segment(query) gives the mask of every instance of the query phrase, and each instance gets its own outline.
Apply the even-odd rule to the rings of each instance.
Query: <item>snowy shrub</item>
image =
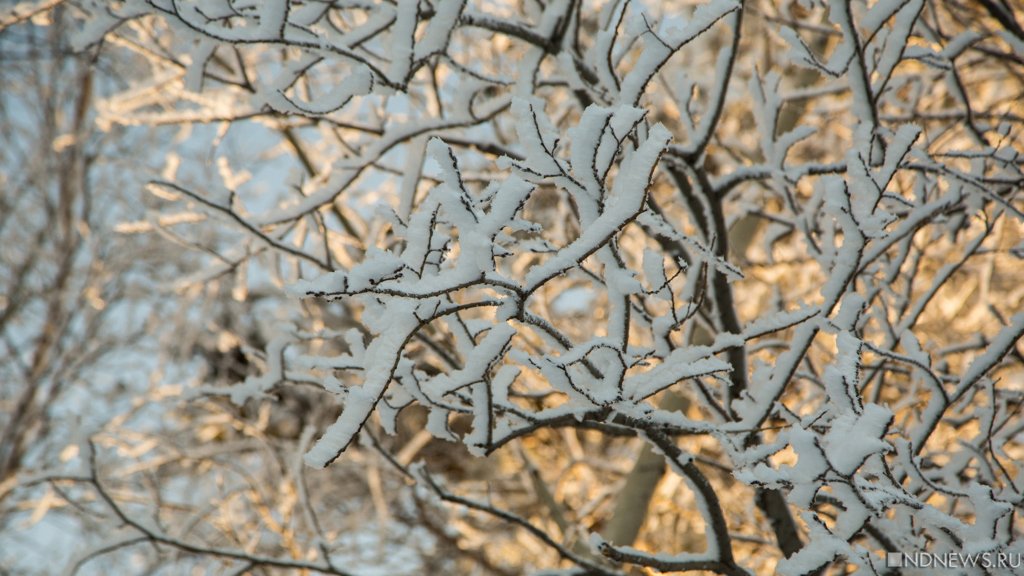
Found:
[[[293,390],[315,395],[321,419],[305,419],[304,462],[314,468],[342,466],[351,452],[382,461],[392,486],[451,518],[445,532],[467,556],[459,571],[561,570],[574,574],[621,574],[637,569],[745,574],[891,573],[885,553],[1024,554],[1017,515],[1024,500],[1024,373],[1022,369],[1024,214],[1021,98],[1024,31],[1009,3],[941,0],[646,1],[262,0],[69,1],[76,50],[132,52],[146,69],[95,107],[99,125],[161,129],[181,143],[150,184],[153,226],[178,231],[211,256],[198,281],[225,276],[278,288],[291,312],[263,325],[264,350],[244,349],[259,370],[228,382],[204,382],[197,393],[244,404]],[[293,566],[280,548],[188,549],[187,539],[141,523],[132,527],[160,546],[275,569],[296,567],[348,574],[333,555],[338,529],[297,539]],[[450,458],[487,462],[487,472],[438,467],[443,455],[409,448],[409,436],[424,429]],[[183,225],[156,221],[175,210],[197,215]]]

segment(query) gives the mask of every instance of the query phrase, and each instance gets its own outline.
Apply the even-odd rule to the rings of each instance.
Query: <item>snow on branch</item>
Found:
[[[538,445],[556,463],[529,476],[530,510],[506,488],[491,501],[462,496],[428,474],[406,472],[440,499],[515,526],[551,555],[537,562],[612,575],[625,563],[661,570],[799,574],[852,570],[884,574],[884,552],[1020,552],[1021,531],[1012,514],[1024,501],[1022,474],[1021,230],[1024,225],[1024,122],[1014,106],[1022,60],[1020,24],[996,2],[897,0],[647,2],[639,0],[468,3],[461,0],[213,2],[135,0],[114,5],[76,1],[74,46],[131,51],[150,71],[96,105],[102,126],[175,128],[207,153],[187,171],[168,159],[164,177],[151,182],[155,210],[196,209],[227,225],[216,238],[174,232],[179,221],[153,218],[166,235],[201,249],[211,280],[250,262],[296,308],[291,323],[265,338],[265,363],[238,383],[207,388],[241,402],[302,383],[338,403],[304,457],[309,467],[326,468],[373,431],[423,433],[407,459],[434,440],[476,457],[515,459],[501,471],[523,469]],[[644,510],[629,542],[585,536],[616,519],[608,511],[619,487]],[[705,549],[690,549],[651,527],[703,522]],[[223,183],[203,183],[204,163],[216,156]],[[1,21],[20,21],[34,10],[18,9]],[[260,177],[235,178],[239,162]]]

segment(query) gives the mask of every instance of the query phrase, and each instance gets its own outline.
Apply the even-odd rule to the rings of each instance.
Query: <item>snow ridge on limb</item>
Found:
[[[655,165],[672,137],[662,125],[652,126],[636,148],[622,150],[623,141],[643,116],[635,108],[607,114],[593,107],[588,118],[607,118],[598,132],[575,131],[579,144],[574,148],[573,170],[590,174],[590,192],[577,187],[577,192],[599,194],[599,198],[589,197],[599,212],[580,237],[525,273],[521,289],[516,281],[502,277],[494,266],[501,253],[495,243],[500,231],[514,220],[534,186],[514,174],[481,198],[474,197],[462,180],[460,166],[451,148],[438,139],[430,140],[426,149],[441,168],[441,183],[432,190],[410,218],[403,233],[409,241],[400,255],[385,250],[347,271],[339,271],[294,287],[292,291],[335,298],[350,296],[387,298],[389,321],[373,320],[374,335],[363,356],[363,384],[347,389],[343,413],[310,450],[305,459],[311,466],[327,466],[349,445],[381,399],[400,364],[406,343],[421,326],[444,315],[437,312],[454,293],[474,285],[506,287],[512,303],[541,287],[549,279],[579,265],[582,260],[609,243],[623,227],[641,213]],[[465,352],[466,365],[458,371],[423,379],[408,392],[431,406],[431,415],[439,415],[447,397],[470,385],[476,401],[489,398],[479,383],[488,381],[490,371],[498,365],[516,331],[509,324],[491,324],[485,337]],[[522,130],[527,150],[525,162],[512,164],[528,177],[538,177],[544,172],[568,174],[556,154],[550,125],[532,102],[520,100],[513,103],[519,115],[530,122]],[[625,154],[614,182],[607,191],[595,176],[607,172],[615,149]],[[593,386],[583,395],[611,400],[618,395]],[[694,374],[724,369],[728,366],[718,361],[696,366]],[[437,257],[435,250],[455,243],[460,247],[457,258],[448,249]],[[479,426],[493,423],[478,413],[475,419]],[[443,426],[434,433],[451,439]],[[503,307],[499,302],[484,305]],[[476,430],[474,438],[485,432]]]
[[[634,152],[626,156],[611,190],[604,200],[604,210],[583,232],[578,239],[543,263],[531,269],[525,279],[526,290],[531,292],[563,271],[573,267],[606,243],[620,230],[639,215],[643,209],[649,182],[658,159],[671,139],[671,134],[660,123],[651,128],[648,136]]]

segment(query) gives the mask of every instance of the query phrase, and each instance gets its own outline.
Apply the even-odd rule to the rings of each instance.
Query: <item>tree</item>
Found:
[[[120,395],[118,376],[129,377],[128,354],[141,350],[131,342],[146,330],[131,309],[134,304],[132,273],[138,270],[148,251],[140,244],[129,247],[103,233],[131,213],[113,190],[126,181],[107,170],[134,140],[117,131],[99,136],[90,122],[95,70],[88,54],[76,55],[65,49],[63,21],[55,21],[53,26],[17,27],[0,37],[1,81],[5,87],[0,103],[0,129],[5,143],[0,158],[0,231],[4,243],[0,256],[0,381],[0,533],[18,539],[16,519],[28,500],[11,496],[22,479],[71,454],[66,449],[76,432],[96,426],[99,410],[82,409]],[[33,515],[37,517],[61,500],[58,492],[37,487],[28,492],[39,499]],[[0,565],[6,565],[14,547],[5,536]]]
[[[172,566],[223,561],[226,569],[349,573],[358,523],[377,526],[384,549],[409,551],[392,571],[627,573],[632,570],[801,574],[891,571],[885,553],[984,553],[1003,562],[1024,553],[1015,516],[1021,505],[1022,301],[1017,260],[1024,258],[1020,97],[1024,34],[1010,3],[986,1],[967,6],[951,0],[657,3],[566,0],[472,3],[457,0],[211,2],[137,0],[121,3],[67,2],[80,50],[127,50],[149,71],[95,106],[100,126],[132,126],[179,135],[161,175],[149,181],[153,215],[122,230],[158,230],[207,254],[203,268],[182,285],[217,282],[218,346],[195,344],[212,367],[197,388],[205,414],[228,414],[209,435],[185,435],[214,452],[247,454],[221,493],[201,491],[175,509],[156,496],[130,506],[110,489],[95,449],[87,450],[85,484],[124,529],[124,538],[90,556],[148,541]],[[337,478],[364,474],[367,488],[351,499],[373,503],[377,518],[345,514]],[[208,454],[185,458],[208,466],[154,474],[156,478],[213,478],[229,464]],[[53,8],[46,2],[14,10],[5,23]],[[269,449],[255,456],[236,443],[257,436]]]

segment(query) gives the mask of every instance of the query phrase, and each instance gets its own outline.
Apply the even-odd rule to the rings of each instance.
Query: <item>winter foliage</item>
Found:
[[[711,0],[706,2],[379,0],[78,0],[21,4],[0,21],[11,27],[46,14],[72,22],[68,44],[98,61],[115,52],[135,62],[119,87],[94,104],[99,128],[165,131],[177,143],[145,187],[152,209],[120,232],[160,231],[208,255],[178,289],[233,277],[239,303],[251,285],[270,286],[289,313],[269,321],[247,306],[263,341],[237,349],[258,368],[232,378],[192,382],[190,397],[245,406],[293,393],[308,399],[300,438],[286,447],[296,476],[343,465],[352,452],[379,459],[437,513],[475,514],[498,522],[452,525],[446,534],[465,553],[475,531],[513,531],[512,557],[484,549],[458,571],[628,574],[640,569],[727,574],[887,574],[886,552],[1024,554],[1019,512],[1024,504],[1024,294],[1020,259],[1024,258],[1023,17],[1000,0],[961,3],[948,0]],[[93,465],[90,481],[131,534],[162,548],[268,570],[349,574],[333,547],[341,532],[317,529],[290,550],[192,545],[189,536],[131,516],[103,487]],[[468,458],[527,471],[531,508],[489,476],[487,489],[442,474],[402,436],[410,426]],[[639,524],[667,505],[645,534],[611,537],[615,496],[644,486]],[[700,536],[693,541],[656,534],[667,513]],[[648,481],[629,467],[649,456],[669,471]],[[220,144],[242,129],[246,151]],[[252,177],[261,163],[275,163],[276,176]]]

